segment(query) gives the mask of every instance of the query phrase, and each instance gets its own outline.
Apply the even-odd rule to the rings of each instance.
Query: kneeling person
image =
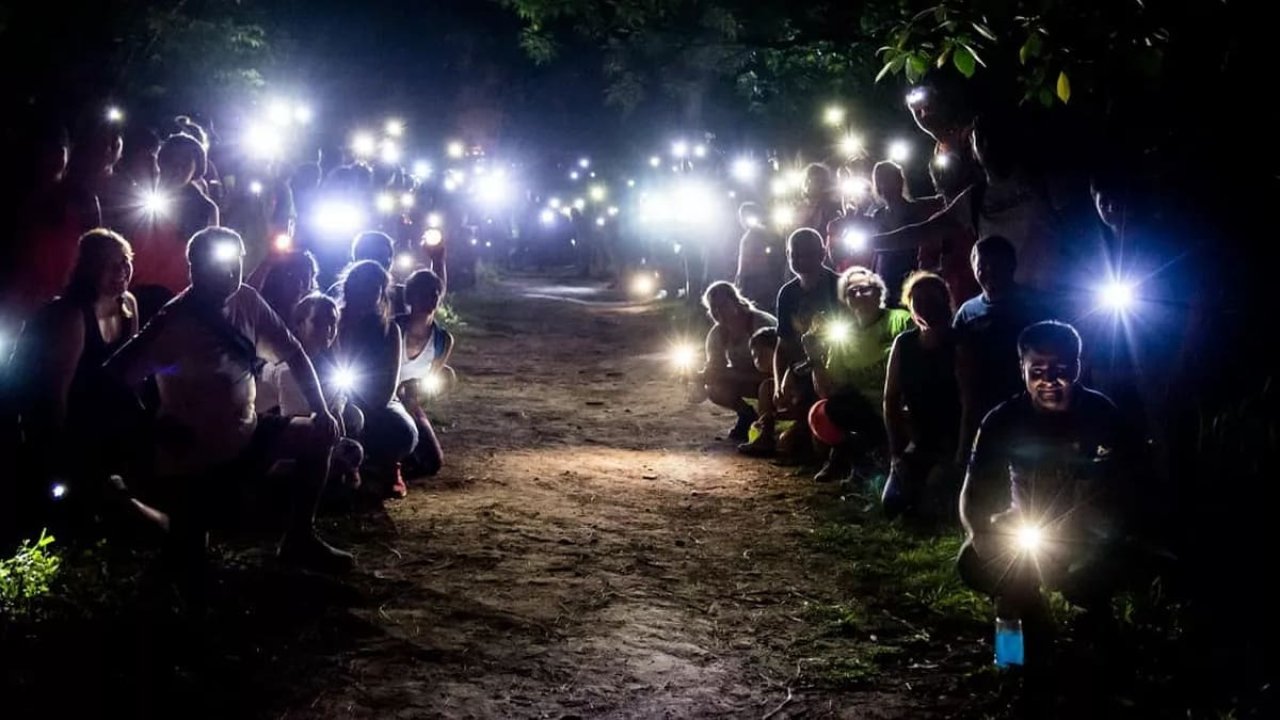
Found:
[[[1001,613],[1017,616],[1041,607],[1040,587],[1061,590],[1068,600],[1087,609],[1101,608],[1110,597],[1116,580],[1117,549],[1124,533],[1133,448],[1118,410],[1107,397],[1079,384],[1081,341],[1073,327],[1053,320],[1031,325],[1020,334],[1018,346],[1025,391],[993,409],[982,422],[975,441],[960,502],[960,512],[968,537],[959,559],[959,572],[968,586],[995,597]]]
[[[773,316],[758,309],[740,294],[736,287],[727,282],[719,281],[709,286],[703,296],[703,304],[714,324],[706,337],[706,365],[698,376],[707,396],[714,404],[734,411],[737,415],[737,422],[727,435],[730,440],[746,442],[751,424],[757,420],[757,412],[746,402],[746,398],[756,398],[764,378],[752,357],[750,342],[755,333],[763,328],[776,327],[777,321]]]
[[[159,387],[158,476],[171,483],[156,494],[171,518],[171,530],[178,542],[203,540],[209,507],[225,503],[229,480],[261,477],[277,459],[294,459],[297,467],[290,490],[291,517],[278,552],[283,559],[322,569],[343,570],[353,565],[352,555],[325,544],[314,530],[314,514],[325,482],[330,450],[338,436],[338,424],[326,405],[313,367],[297,340],[255,290],[242,284],[244,247],[239,234],[219,226],[195,233],[186,247],[191,284],[105,365],[134,388],[153,375]],[[287,363],[313,416],[290,418],[259,416],[255,408],[256,382],[265,360]]]

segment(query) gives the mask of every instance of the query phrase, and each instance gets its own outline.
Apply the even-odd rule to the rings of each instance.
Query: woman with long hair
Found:
[[[362,475],[367,489],[397,498],[407,495],[400,464],[415,449],[418,439],[415,423],[395,394],[400,382],[403,349],[401,329],[392,320],[390,292],[392,281],[390,274],[375,261],[360,261],[348,268],[342,280],[342,311],[339,323],[336,355],[338,365],[351,382],[347,391],[350,401],[366,416],[362,438],[366,454],[366,464]]]
[[[695,388],[704,389],[705,395],[714,404],[734,411],[737,416],[736,424],[728,431],[728,438],[739,443],[747,442],[750,427],[757,418],[757,412],[747,403],[746,398],[757,399],[762,381],[767,379],[757,368],[751,354],[750,339],[761,328],[777,326],[777,318],[760,310],[742,295],[733,284],[723,281],[718,281],[709,286],[703,296],[703,304],[713,324],[706,338],[706,361],[695,382]]]
[[[108,358],[138,331],[138,303],[127,290],[132,274],[132,248],[127,241],[115,232],[100,227],[84,234],[79,240],[76,260],[64,293],[41,309],[27,326],[15,351],[11,372],[23,379],[20,412],[25,437],[39,476],[81,479],[92,469],[107,474],[120,472],[128,425],[115,413],[126,408],[111,391],[115,386],[101,368]]]
[[[418,444],[412,456],[412,474],[434,477],[443,464],[443,453],[425,409],[432,398],[453,383],[456,377],[448,362],[453,350],[454,338],[437,320],[436,313],[445,289],[442,279],[431,270],[423,269],[412,274],[405,283],[405,297],[410,312],[397,318],[403,334],[404,350],[399,395],[415,422],[418,433]]]

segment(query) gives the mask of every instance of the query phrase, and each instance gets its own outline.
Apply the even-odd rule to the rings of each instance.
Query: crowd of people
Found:
[[[821,465],[813,480],[845,483],[856,493],[876,486],[887,514],[947,527],[963,526],[968,539],[957,563],[962,580],[994,598],[1003,615],[1043,616],[1042,586],[1057,588],[1085,609],[1107,610],[1107,601],[1125,580],[1135,536],[1151,526],[1140,501],[1149,470],[1169,451],[1159,423],[1143,422],[1167,406],[1175,371],[1173,358],[1138,346],[1172,347],[1187,332],[1189,312],[1166,303],[1180,254],[1144,258],[1124,241],[1133,227],[1114,185],[1095,179],[1087,220],[1072,215],[1021,160],[1016,127],[1005,117],[955,119],[916,97],[909,104],[919,126],[937,141],[929,172],[939,194],[917,201],[908,193],[902,168],[888,160],[873,165],[871,193],[851,198],[834,187],[849,169],[810,165],[797,228],[785,238],[785,271],[763,249],[778,243],[753,202],[740,206],[743,232],[735,281],[713,283],[702,296],[712,327],[705,341],[705,366],[695,374],[693,402],[708,400],[737,414],[727,436],[745,456],[773,458],[776,465]],[[1124,409],[1086,382],[1127,401]],[[1142,313],[1142,333],[1134,330],[1130,313]]]
[[[165,136],[113,117],[92,123],[75,137],[43,127],[26,149],[24,198],[4,208],[4,275],[0,280],[0,426],[16,471],[5,485],[3,525],[22,526],[47,521],[50,504],[69,504],[98,514],[104,507],[166,532],[179,553],[202,555],[210,527],[247,507],[288,507],[279,554],[285,560],[323,569],[347,568],[353,557],[318,537],[313,520],[321,502],[341,506],[405,497],[409,481],[438,474],[444,456],[428,415],[431,405],[452,382],[453,337],[436,317],[448,288],[443,244],[421,241],[423,218],[403,214],[373,221],[350,241],[346,267],[318,262],[297,211],[322,187],[365,193],[413,182],[402,176],[375,179],[369,167],[347,157],[322,183],[318,164],[304,163],[289,174],[275,163],[262,166],[229,154],[219,169],[211,159],[212,134],[189,117],[176,118]],[[341,187],[354,176],[368,181],[355,190]]]

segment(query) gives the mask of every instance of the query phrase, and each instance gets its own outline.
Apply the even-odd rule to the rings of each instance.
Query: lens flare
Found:
[[[431,172],[431,165],[426,161],[419,160],[415,162],[412,169],[414,175],[420,178],[425,178],[430,176]]]
[[[170,201],[168,197],[158,191],[152,190],[143,194],[141,206],[144,212],[152,218],[165,216],[168,212],[170,205]]]
[[[578,159],[578,166],[583,169],[589,168],[591,163],[590,159],[586,157]]]
[[[899,163],[905,162],[911,157],[912,151],[911,144],[904,140],[895,140],[888,145],[888,159],[894,162]]]
[[[405,124],[402,120],[396,119],[389,119],[386,123],[384,127],[385,132],[388,136],[397,138],[403,136],[405,129]]]
[[[1136,293],[1133,284],[1119,280],[1113,280],[1104,285],[1098,292],[1100,305],[1104,308],[1119,313],[1125,312],[1132,307],[1136,299]]]
[[[416,263],[415,259],[411,253],[406,252],[399,254],[396,258],[396,264],[397,268],[403,271],[410,271],[415,267]]]
[[[465,153],[465,147],[461,141],[452,141],[447,144],[446,149],[447,156],[454,159],[459,159],[463,157]]]
[[[272,159],[277,157],[282,151],[284,140],[278,129],[262,125],[248,127],[244,137],[245,147],[251,155],[260,159]]]
[[[426,230],[423,234],[423,244],[429,247],[435,247],[441,245],[444,239],[442,231],[438,228],[432,227]]]
[[[1043,542],[1043,532],[1042,528],[1031,525],[1024,525],[1019,527],[1016,533],[1016,540],[1018,548],[1024,552],[1029,553],[1034,553],[1038,551]]]
[[[430,228],[441,228],[443,224],[443,217],[441,213],[437,212],[432,212],[427,214],[426,219],[427,226]]]
[[[290,235],[282,233],[275,236],[273,241],[273,245],[277,251],[283,252],[287,252],[292,249],[292,238]]]
[[[372,156],[376,149],[376,141],[372,134],[365,132],[357,132],[352,138],[350,146],[351,150],[357,157],[366,158]]]
[[[238,243],[228,241],[215,244],[213,251],[213,256],[214,260],[220,263],[228,263],[237,260],[241,257],[241,249]]]
[[[106,118],[109,122],[116,123],[121,123],[124,119],[124,113],[119,107],[111,106],[106,109]]]
[[[651,156],[649,159],[649,165],[654,168],[660,167],[662,161],[659,156]]]
[[[677,141],[672,144],[671,154],[676,158],[684,158],[688,156],[689,150],[689,146],[687,142],[683,141]]]
[[[782,229],[791,226],[795,220],[795,211],[793,207],[789,205],[777,205],[773,210],[771,218],[774,224]]]
[[[444,389],[444,381],[440,374],[441,373],[431,372],[421,379],[421,389],[429,396],[438,396]]]
[[[735,160],[732,165],[731,172],[735,180],[744,183],[749,183],[754,181],[758,177],[760,168],[758,164],[750,158],[743,157]]]
[[[400,162],[401,155],[401,151],[399,147],[393,140],[388,139],[383,141],[380,148],[380,159],[382,163],[389,165],[394,165]]]
[[[50,488],[50,494],[55,499],[62,499],[67,493],[68,489],[66,485],[62,483],[53,483]]]
[[[700,354],[698,346],[692,343],[681,343],[672,348],[670,354],[670,359],[676,370],[682,373],[688,372],[694,369],[699,360]]]
[[[544,224],[549,225],[554,223],[555,219],[555,212],[550,209],[543,209],[540,214],[540,221]]]
[[[657,290],[655,277],[648,273],[642,273],[634,277],[630,286],[631,294],[637,298],[650,299],[653,297]]]
[[[823,122],[829,126],[838,126],[844,123],[846,116],[846,109],[840,106],[832,105],[824,109],[823,116]]]
[[[260,181],[256,181],[256,180],[249,183],[249,192],[254,195],[260,195],[263,191],[263,185]]]
[[[390,193],[384,192],[377,195],[375,201],[375,206],[378,211],[384,213],[392,213],[395,209],[395,199]]]
[[[331,381],[334,387],[341,392],[349,392],[355,388],[358,378],[356,373],[352,367],[339,367],[332,374]]]
[[[859,252],[866,250],[869,243],[869,235],[867,231],[861,228],[848,228],[843,235],[843,240],[846,246],[852,251]]]
[[[915,87],[906,96],[906,101],[908,105],[915,105],[925,100],[927,96],[927,92],[925,88],[921,87]]]
[[[840,139],[838,146],[841,153],[847,157],[852,157],[860,154],[864,147],[864,141],[860,136],[853,134],[847,134]]]
[[[314,115],[312,109],[305,105],[299,105],[294,108],[293,114],[294,119],[297,123],[305,125],[312,122]]]
[[[847,198],[855,199],[860,199],[866,196],[870,190],[870,183],[866,178],[854,176],[855,177],[845,177],[840,182],[840,189],[843,196]]]
[[[601,202],[607,197],[607,189],[602,185],[594,185],[589,190],[588,194],[593,202]]]
[[[838,319],[829,321],[824,325],[823,332],[824,337],[829,343],[840,344],[848,341],[852,330],[850,323],[847,321]]]
[[[405,192],[400,197],[400,204],[402,208],[409,209],[415,205],[416,198],[412,192]]]
[[[365,215],[358,206],[346,201],[331,200],[322,203],[317,207],[315,219],[317,223],[324,231],[341,235],[347,235],[352,234],[360,230],[366,221]]]

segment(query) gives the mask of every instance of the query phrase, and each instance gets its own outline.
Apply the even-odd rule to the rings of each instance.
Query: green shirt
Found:
[[[832,345],[827,357],[826,368],[833,381],[843,390],[855,391],[874,404],[877,410],[881,410],[889,354],[895,339],[898,335],[914,326],[910,313],[902,309],[886,309],[876,324],[863,328],[852,326],[846,341]]]

